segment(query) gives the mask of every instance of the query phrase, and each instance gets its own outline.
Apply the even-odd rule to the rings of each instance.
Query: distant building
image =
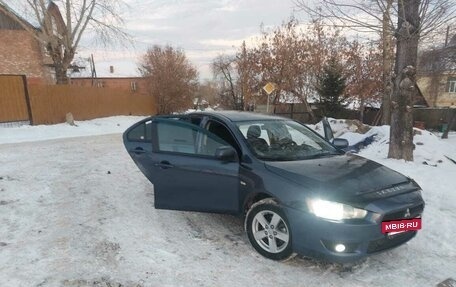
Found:
[[[140,77],[105,77],[99,78],[85,77],[83,78],[71,78],[71,84],[73,85],[87,87],[110,88],[128,91],[130,91],[139,95],[150,95],[147,86],[147,82],[146,78]]]
[[[45,48],[23,27],[26,26],[39,31],[39,27],[34,26],[18,15],[14,18],[4,12],[10,12],[15,13],[9,7],[0,3],[0,74],[22,75],[26,75],[29,83],[48,83],[53,82],[52,62],[50,58],[46,53]],[[54,9],[51,13],[60,13],[58,9]],[[50,8],[53,8],[51,4]]]
[[[442,48],[424,52],[420,57],[418,69],[418,77],[417,84],[428,105],[431,107],[449,107],[456,108],[456,35],[453,36],[448,45]]]

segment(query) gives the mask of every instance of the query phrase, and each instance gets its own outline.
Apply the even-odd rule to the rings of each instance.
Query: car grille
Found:
[[[383,221],[399,220],[404,219],[420,217],[422,213],[424,208],[424,204],[421,204],[411,208],[409,208],[410,217],[409,215],[407,218],[404,217],[406,213],[406,209],[385,214],[385,215],[382,220]]]
[[[370,242],[368,246],[367,253],[372,253],[377,252],[391,248],[402,244],[413,238],[416,234],[416,231],[408,231],[410,232],[406,232],[394,235],[391,237],[384,236],[386,237],[384,238]]]

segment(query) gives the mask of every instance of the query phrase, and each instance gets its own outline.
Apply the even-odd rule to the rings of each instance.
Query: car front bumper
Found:
[[[357,222],[343,222],[331,221],[317,217],[314,215],[303,211],[291,208],[285,208],[292,232],[292,242],[294,251],[302,255],[321,259],[332,262],[344,263],[357,261],[371,254],[383,251],[399,246],[413,238],[417,233],[417,231],[409,231],[389,236],[381,232],[381,223],[383,218],[392,220],[391,215],[395,216],[397,220],[404,219],[398,214],[405,214],[400,211],[408,209],[413,210],[411,217],[421,217],[424,205],[420,194],[416,192],[385,199],[369,204],[369,210],[381,211],[382,217],[375,221],[364,220]],[[346,249],[342,252],[337,252],[335,246],[342,243]]]

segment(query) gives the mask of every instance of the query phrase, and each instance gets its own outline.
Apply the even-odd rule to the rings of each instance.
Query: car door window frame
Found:
[[[224,146],[231,146],[222,139],[205,129],[201,127],[186,121],[180,121],[181,119],[185,119],[186,117],[167,116],[165,117],[159,117],[152,121],[152,150],[154,153],[171,154],[175,155],[193,157],[209,159],[216,159],[216,155],[207,155],[198,153],[201,149],[202,142],[204,137],[208,137],[216,141],[227,144]],[[158,125],[160,122],[173,123],[184,126],[186,126],[198,132],[194,141],[194,145],[196,149],[195,153],[188,153],[173,151],[160,150],[159,147]]]
[[[231,129],[224,123],[221,121],[213,117],[207,117],[204,122],[203,124],[205,131],[206,129],[209,133],[213,134],[213,133],[209,131],[210,124],[211,122],[215,122],[220,125],[224,127],[227,130],[234,141],[236,145],[236,147],[233,146],[228,143],[227,144],[235,149],[238,155],[239,159],[243,158],[242,157],[242,149],[240,144],[238,140]],[[218,137],[218,136],[214,134],[214,135]]]
[[[152,121],[153,121],[150,117],[139,122],[135,125],[131,127],[128,131],[126,136],[127,140],[131,142],[144,143],[151,143],[152,141]],[[143,134],[144,138],[143,139],[133,138],[130,137],[130,134],[138,128],[141,126],[143,126]],[[150,121],[150,127],[149,125],[150,132],[149,134],[151,138],[149,140],[147,137],[147,125]]]

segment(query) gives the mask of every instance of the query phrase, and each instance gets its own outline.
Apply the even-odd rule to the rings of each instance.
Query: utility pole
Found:
[[[92,82],[92,86],[95,86],[95,80],[97,77],[97,76],[94,60],[93,54],[92,53],[90,58],[89,58],[91,73]]]

